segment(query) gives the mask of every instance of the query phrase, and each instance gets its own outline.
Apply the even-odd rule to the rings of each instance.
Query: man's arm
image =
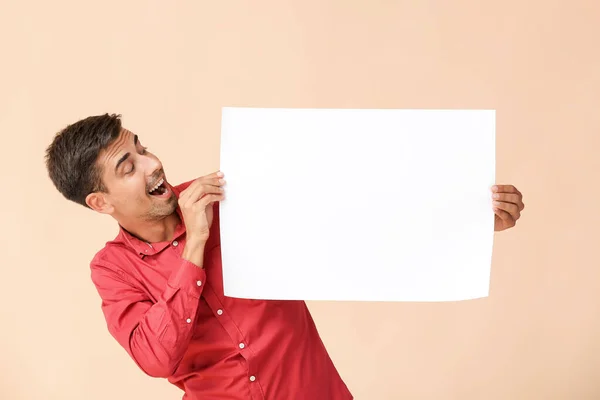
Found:
[[[174,373],[187,349],[194,331],[195,319],[206,276],[205,270],[183,257],[170,276],[164,292],[154,305],[143,291],[136,286],[121,269],[102,260],[97,260],[91,263],[92,280],[102,300],[102,308],[110,333],[125,349],[141,369],[147,374],[154,377],[168,377]]]
[[[181,192],[178,199],[186,229],[187,241],[181,257],[168,280],[164,291],[156,302],[152,301],[128,274],[117,266],[97,256],[91,263],[92,279],[102,299],[102,308],[110,333],[127,351],[137,364],[146,374],[156,377],[168,377],[172,375],[180,363],[193,335],[199,302],[204,286],[206,274],[203,268],[205,250],[207,241],[218,225],[212,223],[214,211],[217,202],[223,199],[223,176],[219,171],[207,176],[199,178],[188,184]]]

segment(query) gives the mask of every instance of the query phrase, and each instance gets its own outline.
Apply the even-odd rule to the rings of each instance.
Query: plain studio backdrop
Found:
[[[600,264],[598,260],[600,173],[600,53],[600,3],[594,0],[532,1],[330,1],[108,1],[94,3],[75,1],[2,1],[0,23],[2,57],[0,84],[2,267],[0,354],[1,365],[0,398],[10,400],[180,399],[182,393],[165,381],[145,376],[109,335],[100,308],[100,300],[89,277],[89,262],[94,253],[117,233],[115,221],[65,201],[47,178],[42,154],[57,130],[81,118],[106,112],[122,113],[125,126],[136,133],[164,162],[170,181],[179,182],[218,170],[221,107],[406,108],[497,109],[497,182],[514,184],[524,193],[526,208],[516,229],[496,234],[489,298],[455,303],[395,303],[309,302],[317,325],[339,371],[358,400],[417,399],[456,400],[557,399],[600,399]],[[308,199],[320,196],[308,186],[300,188]],[[376,202],[377,190],[357,194]],[[320,179],[331,179],[325,169]]]

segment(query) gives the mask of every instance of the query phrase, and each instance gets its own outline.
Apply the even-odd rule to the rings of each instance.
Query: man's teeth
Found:
[[[153,192],[164,183],[164,179],[161,179],[153,188],[149,190],[149,193],[152,193]]]

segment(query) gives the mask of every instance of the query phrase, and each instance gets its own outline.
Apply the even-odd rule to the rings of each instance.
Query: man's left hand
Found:
[[[524,208],[523,197],[519,190],[517,190],[513,185],[494,185],[492,189],[493,207],[495,215],[494,231],[502,231],[514,227]]]

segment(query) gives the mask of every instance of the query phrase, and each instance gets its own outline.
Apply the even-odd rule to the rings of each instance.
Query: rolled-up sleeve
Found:
[[[169,377],[175,372],[187,349],[194,332],[197,312],[206,277],[205,270],[182,258],[180,263],[173,271],[167,282],[166,289],[155,303],[117,266],[101,260],[94,260],[91,265],[91,274],[92,280],[102,300],[102,309],[110,333],[125,349],[141,369],[147,374],[154,377]]]

